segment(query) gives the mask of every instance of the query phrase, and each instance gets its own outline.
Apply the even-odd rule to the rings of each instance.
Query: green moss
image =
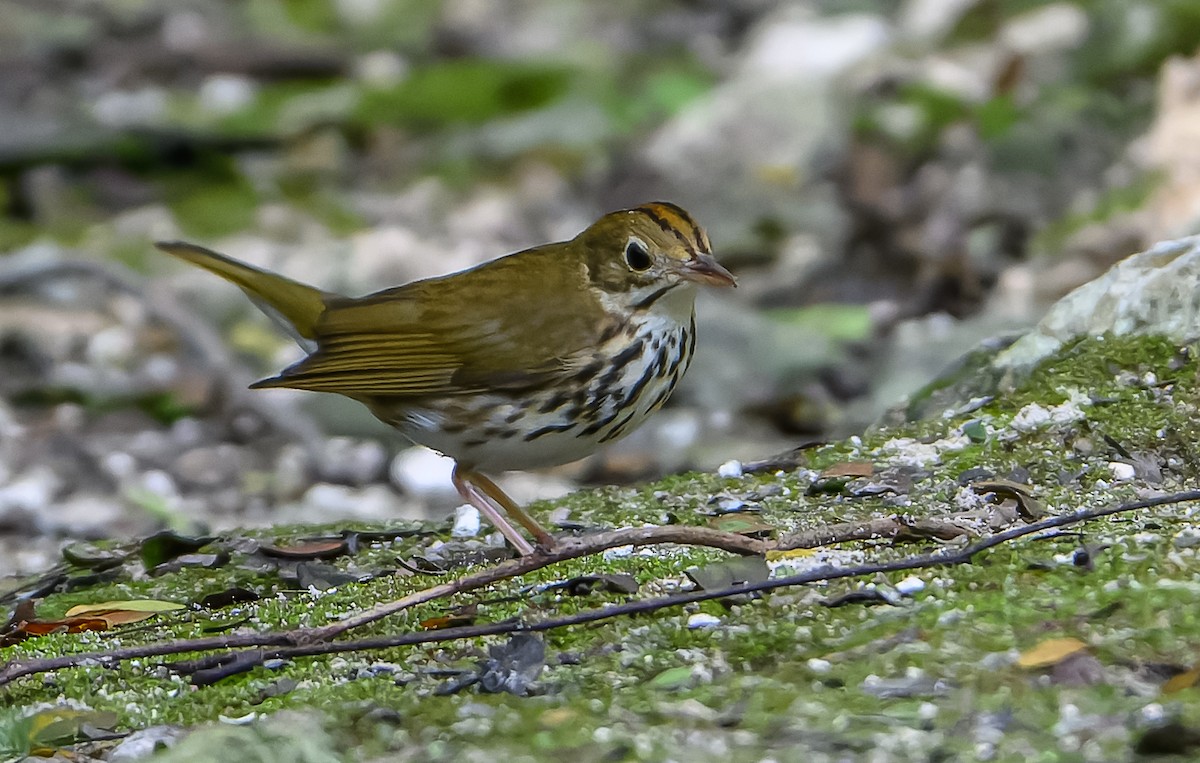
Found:
[[[1078,758],[1075,743],[1088,745],[1091,758],[1126,759],[1145,704],[1162,701],[1170,714],[1197,722],[1200,708],[1193,691],[1161,699],[1124,688],[1162,680],[1138,665],[1191,666],[1200,625],[1192,600],[1200,578],[1200,556],[1171,540],[1192,523],[1188,506],[1170,506],[1089,523],[1057,536],[1025,539],[983,554],[973,564],[912,572],[926,587],[894,605],[824,607],[821,603],[870,585],[895,586],[907,573],[781,591],[729,606],[713,602],[545,634],[548,658],[540,696],[485,695],[474,689],[438,697],[447,670],[472,670],[500,638],[299,659],[273,669],[261,668],[198,690],[146,660],[112,669],[80,668],[18,682],[4,691],[3,700],[19,705],[70,697],[118,714],[127,729],[163,722],[193,724],[217,718],[303,707],[322,707],[328,732],[357,758],[403,751],[439,761],[479,754],[514,758],[558,754],[658,759],[688,746],[697,759],[753,759],[772,749],[848,754],[887,747],[896,759],[965,758],[977,753],[973,730],[990,718],[1010,719],[996,742],[996,760]],[[853,498],[854,480],[837,492],[806,495],[812,471],[728,480],[705,474],[675,475],[648,487],[583,491],[556,502],[585,524],[703,523],[710,494],[762,492],[761,517],[784,532],[891,513],[943,517],[958,513],[956,476],[974,466],[1000,474],[1024,468],[1040,501],[1054,513],[1131,498],[1137,485],[1113,485],[1107,461],[1123,458],[1103,435],[1127,451],[1150,453],[1163,464],[1165,490],[1194,483],[1188,444],[1200,439],[1192,414],[1199,402],[1195,357],[1158,338],[1106,338],[1080,340],[1034,370],[1019,386],[969,414],[914,422],[808,451],[810,470],[856,458],[885,467],[910,452],[897,442],[923,442],[938,453],[902,497]],[[108,646],[202,635],[210,620],[248,617],[244,627],[262,630],[321,624],[434,583],[434,578],[387,576],[321,593],[288,590],[276,574],[258,572],[236,551],[230,564],[215,570],[189,568],[159,577],[124,579],[47,598],[40,608],[49,617],[85,601],[144,597],[190,602],[235,584],[257,590],[262,600],[211,613],[182,613],[109,634],[52,635],[3,649],[0,658],[68,653]],[[362,630],[361,636],[419,629],[422,620],[474,603],[478,622],[550,617],[626,600],[616,592],[574,597],[542,585],[586,573],[627,572],[642,584],[636,598],[662,595],[686,586],[683,570],[725,557],[712,549],[681,549],[580,559],[419,608]],[[1012,656],[1054,636],[1082,639],[1102,668],[1100,684],[1074,686],[1016,666]],[[328,562],[344,571],[376,571],[425,550],[429,534],[365,544],[360,553]],[[1028,405],[1050,407],[1072,399],[1072,391],[1086,391],[1085,417],[1015,432],[1010,423]],[[822,553],[844,564],[894,558],[937,548],[866,542]],[[1085,726],[1090,737],[1072,742],[1054,727],[1066,706],[1110,720]],[[294,527],[246,534],[282,544],[342,528]],[[954,437],[969,419],[987,424],[982,443]],[[720,618],[717,628],[688,629],[688,617],[700,611]],[[1092,550],[1090,568],[1068,563],[1082,544]],[[273,695],[283,680],[296,682],[292,691]]]

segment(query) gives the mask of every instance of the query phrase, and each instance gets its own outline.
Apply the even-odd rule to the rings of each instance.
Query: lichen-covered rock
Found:
[[[1020,336],[990,340],[971,352],[929,384],[913,394],[905,404],[891,408],[880,420],[885,424],[937,416],[1016,387],[1036,365],[1078,339],[1099,336],[1161,336],[1182,346],[1200,339],[1200,235],[1160,243],[1120,261],[1101,276],[1075,289],[1057,302],[1034,328]]]

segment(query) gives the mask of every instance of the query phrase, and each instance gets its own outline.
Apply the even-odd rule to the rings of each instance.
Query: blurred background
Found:
[[[456,504],[445,463],[407,445],[355,404],[330,395],[244,390],[300,354],[233,286],[155,252],[153,240],[185,238],[328,289],[358,294],[471,265],[534,244],[571,237],[603,212],[661,198],[681,204],[707,227],[719,259],[739,275],[740,289],[701,299],[700,354],[669,407],[633,436],[590,460],[541,475],[510,475],[505,484],[518,499],[553,496],[580,484],[633,482],[680,470],[767,457],[804,443],[854,434],[982,340],[1030,326],[1056,298],[1148,243],[1193,232],[1200,215],[1200,5],[1193,0],[660,0],[0,0],[0,575],[49,565],[63,540],[286,522],[328,522],[442,516]]]

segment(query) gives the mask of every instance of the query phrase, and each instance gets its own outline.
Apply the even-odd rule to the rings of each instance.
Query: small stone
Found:
[[[48,467],[35,467],[8,484],[0,488],[0,516],[12,511],[38,514],[47,509],[51,501],[62,486],[60,478]]]
[[[743,467],[740,461],[734,459],[722,463],[718,468],[717,472],[720,477],[725,478],[739,478],[743,476]]]
[[[53,411],[53,419],[55,427],[67,433],[75,433],[82,430],[87,421],[88,415],[82,406],[71,403],[64,403],[55,407]],[[0,482],[6,481],[0,477]]]
[[[137,467],[137,460],[128,453],[121,451],[110,451],[102,456],[100,460],[100,466],[113,480],[122,481],[129,478],[135,474]]]
[[[1030,403],[1022,408],[1014,417],[1011,423],[1012,428],[1020,432],[1031,432],[1050,422],[1051,414],[1046,408],[1036,403]]]
[[[257,85],[253,80],[245,76],[228,74],[215,74],[208,77],[201,83],[198,93],[198,101],[201,108],[210,113],[223,115],[238,111],[252,104],[257,96]]]
[[[247,463],[248,457],[239,447],[226,444],[213,446],[199,447],[187,451],[178,457],[171,466],[172,471],[183,482],[192,486],[209,489],[236,483],[240,473]]]
[[[963,611],[955,609],[942,612],[937,619],[937,625],[945,627],[951,626],[960,622],[964,619],[965,615]]]
[[[1002,652],[995,652],[984,655],[979,661],[980,667],[987,671],[998,671],[1007,668],[1016,663],[1019,657],[1019,653],[1014,650]]]
[[[162,725],[137,730],[127,736],[107,754],[106,759],[110,763],[130,763],[149,759],[157,752],[171,747],[183,737],[185,732],[181,727]]]
[[[228,716],[221,713],[218,717],[218,721],[223,724],[238,726],[246,726],[252,724],[259,716],[258,712],[252,711],[240,716]]]
[[[325,442],[318,464],[321,476],[325,481],[355,485],[365,485],[375,481],[382,476],[387,465],[387,452],[381,444],[372,440],[363,441],[345,437],[334,437]]]
[[[692,615],[688,618],[687,625],[688,629],[702,629],[713,628],[719,625],[721,621],[719,617],[705,613],[697,613]]]
[[[192,417],[184,417],[176,421],[170,426],[169,435],[172,441],[182,447],[194,447],[202,443],[205,435],[204,425],[197,419]]]
[[[915,576],[909,576],[896,583],[895,587],[898,592],[906,596],[910,596],[923,590],[926,586],[925,582],[921,579]]]
[[[1109,463],[1108,465],[1115,481],[1122,482],[1126,482],[1134,479],[1136,471],[1134,466],[1127,463],[1114,461]]]
[[[634,553],[634,547],[631,545],[625,545],[611,548],[604,551],[603,554],[604,559],[608,560],[629,557]]]
[[[402,513],[402,505],[389,486],[383,485],[373,485],[361,488],[318,482],[308,489],[301,500],[302,510],[324,521],[340,519],[381,520],[394,518]]]
[[[180,493],[173,477],[164,470],[149,470],[142,475],[140,482],[143,489],[153,494],[167,498],[177,498]]]
[[[276,495],[285,498],[292,498],[300,495],[311,482],[312,465],[308,450],[297,444],[286,444],[279,452],[276,457],[273,475],[273,485]]]
[[[820,674],[825,674],[829,673],[832,667],[832,663],[830,661],[818,658],[812,658],[807,661],[806,665],[812,672]]]
[[[451,536],[457,538],[468,538],[476,536],[479,532],[481,525],[481,519],[480,512],[473,505],[465,504],[456,508],[454,522],[451,532]]]
[[[377,50],[365,54],[356,59],[354,63],[354,75],[363,83],[373,87],[389,87],[397,84],[405,78],[409,69],[407,62],[393,51],[385,50]]]
[[[118,497],[110,495],[96,495],[84,492],[80,492],[65,498],[56,503],[54,512],[48,513],[44,519],[44,529],[69,537],[100,537],[112,534],[112,529],[126,514],[123,503]]]
[[[91,112],[94,119],[108,127],[129,127],[149,124],[160,121],[167,110],[168,100],[166,90],[159,87],[148,86],[133,91],[115,90],[103,93],[91,102]]]
[[[1174,546],[1179,549],[1192,548],[1200,545],[1200,530],[1188,527],[1183,529],[1174,537],[1173,542]]]
[[[100,366],[121,367],[127,364],[134,352],[136,345],[132,332],[122,326],[113,326],[95,333],[88,342],[86,349],[86,356],[89,363]]]

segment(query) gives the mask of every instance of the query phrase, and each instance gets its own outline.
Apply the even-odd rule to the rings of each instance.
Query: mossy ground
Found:
[[[579,760],[756,760],[767,754],[793,760],[1105,760],[1128,759],[1143,728],[1169,718],[1200,726],[1196,689],[1160,695],[1161,681],[1193,663],[1200,640],[1200,563],[1189,541],[1196,507],[1184,504],[1113,516],[1048,537],[1027,538],[985,553],[968,565],[918,571],[925,588],[892,604],[823,606],[822,599],[866,587],[890,588],[906,574],[780,591],[729,607],[717,602],[546,633],[547,664],[534,697],[481,693],[475,688],[441,696],[448,670],[473,667],[500,638],[302,659],[195,688],[151,660],[108,669],[91,666],[21,680],[0,692],[0,701],[19,707],[72,700],[119,714],[121,728],[205,722],[291,708],[316,708],[337,754],[345,759],[510,760],[574,757]],[[1197,486],[1193,443],[1200,442],[1196,353],[1156,338],[1083,340],[1038,368],[1019,388],[972,411],[888,429],[807,452],[808,465],[796,472],[731,479],[690,473],[638,489],[582,491],[560,501],[580,523],[610,526],[707,521],[713,494],[749,498],[778,533],[889,514],[948,518],[968,508],[958,476],[970,468],[1026,477],[1047,512],[1060,513],[1127,500],[1148,489],[1171,490]],[[38,614],[53,617],[76,603],[143,597],[188,602],[238,584],[266,594],[257,602],[211,613],[162,616],[123,632],[45,636],[0,650],[1,660],[198,636],[212,619],[249,617],[242,627],[267,630],[319,624],[436,582],[429,577],[390,575],[321,592],[287,590],[277,577],[241,567],[237,553],[227,566],[112,582],[47,597]],[[478,603],[477,621],[550,617],[629,598],[615,592],[576,597],[535,586],[584,574],[627,571],[642,584],[636,597],[659,595],[688,586],[683,570],[723,558],[712,550],[652,549],[570,561],[512,581],[419,608],[366,629],[360,634],[406,632],[458,605]],[[819,470],[846,460],[872,461],[880,473],[903,468],[909,481],[897,492],[855,497],[853,489],[808,494]],[[1085,675],[1021,669],[1014,656],[1054,636],[1086,642],[1094,659]],[[419,535],[381,542],[330,563],[347,570],[380,570],[426,550],[435,536]],[[847,544],[834,560],[879,560],[931,551],[935,545]],[[1013,425],[1034,403],[1060,414],[1041,423]],[[688,617],[700,611],[720,618],[717,627],[688,629]],[[260,536],[287,541],[313,531],[289,526]],[[1113,461],[1137,464],[1135,479],[1117,480]],[[799,555],[787,563],[809,566],[827,557]],[[1072,564],[1072,553],[1087,548],[1089,565]],[[960,435],[970,421],[975,438]]]

